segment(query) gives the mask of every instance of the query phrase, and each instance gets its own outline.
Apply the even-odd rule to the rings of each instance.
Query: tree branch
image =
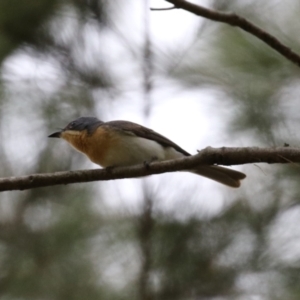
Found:
[[[229,25],[239,27],[245,31],[250,33],[267,44],[273,49],[298,66],[300,66],[300,56],[289,48],[283,44],[277,39],[273,36],[257,26],[248,21],[244,18],[237,15],[233,13],[223,13],[205,8],[199,5],[194,4],[184,0],[164,0],[173,4],[177,8],[183,9],[190,12],[208,19],[229,24]]]
[[[39,174],[35,174],[27,176],[4,178],[0,179],[0,191],[23,190],[41,187],[75,183],[128,178],[131,178],[176,171],[192,169],[200,164],[237,165],[252,163],[300,163],[300,148],[283,147],[277,148],[260,148],[256,147],[242,148],[214,148],[208,147],[201,151],[196,155],[180,159],[172,160],[161,162],[154,162],[147,166],[143,165],[139,165],[128,167],[118,167],[114,168],[90,170],[70,171],[51,173]]]
[[[172,7],[162,8],[150,8],[151,11],[163,11],[176,9],[178,7],[173,6]]]

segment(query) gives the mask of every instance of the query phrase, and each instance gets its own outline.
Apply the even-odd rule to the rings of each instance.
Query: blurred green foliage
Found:
[[[299,299],[299,245],[292,249],[281,243],[286,230],[284,212],[297,215],[299,203],[299,174],[297,167],[274,168],[268,176],[249,173],[248,186],[237,196],[230,195],[229,203],[217,215],[179,218],[175,214],[163,212],[153,206],[159,202],[154,192],[143,190],[142,209],[122,213],[117,209],[107,208],[102,199],[113,202],[106,185],[88,183],[70,186],[52,187],[21,192],[1,193],[0,201],[0,299],[138,299],[142,300],[163,299],[247,299],[254,297],[261,299]],[[119,86],[132,84],[132,78],[139,77],[135,68],[127,66],[124,78],[120,74],[122,70],[105,62],[107,36],[117,34],[113,24],[122,13],[125,6],[123,1],[45,0],[19,1],[0,2],[0,59],[2,63],[0,87],[0,163],[1,177],[62,170],[86,166],[84,158],[75,152],[70,156],[59,143],[49,145],[45,140],[49,130],[64,126],[66,121],[81,115],[94,115],[95,111],[105,114],[106,98],[114,99],[119,104],[126,93]],[[193,89],[209,88],[221,93],[219,104],[228,108],[232,113],[228,130],[230,138],[247,137],[250,145],[281,145],[285,142],[298,145],[298,93],[299,70],[261,42],[237,29],[208,21],[202,24],[193,47],[178,64],[170,54],[167,58],[160,49],[153,49],[165,72],[165,79],[173,79],[184,88]],[[292,33],[300,28],[298,3],[286,7],[286,21],[284,31],[276,29],[274,24],[262,20],[271,7],[276,11],[276,1],[264,6],[235,1],[215,1],[219,9],[234,10],[270,31],[280,39],[290,42],[289,46],[299,50],[299,41]],[[22,79],[22,70],[28,68],[27,72],[39,72],[39,66],[48,76],[46,82]],[[143,49],[128,37],[120,42],[124,47],[131,46],[138,53]],[[287,241],[298,241],[297,228],[293,229]],[[20,74],[18,78],[9,73],[15,63]],[[184,192],[184,200],[192,197],[193,191]],[[124,55],[117,61],[129,62],[130,58]],[[15,62],[11,59],[19,55],[25,56]],[[100,42],[96,46],[90,42],[97,38]],[[26,61],[37,62],[28,67]],[[283,217],[283,227],[277,230]],[[284,32],[294,37],[288,39]]]

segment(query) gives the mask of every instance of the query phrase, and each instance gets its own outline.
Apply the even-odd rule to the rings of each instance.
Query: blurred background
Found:
[[[171,6],[163,0],[13,0],[0,2],[0,173],[2,177],[68,170],[98,168],[61,140],[46,137],[79,116],[96,116],[104,121],[122,119],[141,123],[168,137],[191,153],[208,146],[281,146],[285,143],[299,147],[299,69],[260,41],[241,30],[200,18],[182,10],[150,11],[149,7],[160,8]],[[135,299],[139,300],[220,299],[300,299],[300,231],[299,166],[255,164],[236,168],[248,174],[239,190],[229,188],[192,174],[178,173],[158,175],[142,179],[131,179],[58,186],[19,192],[1,192],[0,197],[0,299]],[[199,1],[200,5],[226,12],[230,11],[242,15],[274,36],[300,54],[300,4],[298,0]]]

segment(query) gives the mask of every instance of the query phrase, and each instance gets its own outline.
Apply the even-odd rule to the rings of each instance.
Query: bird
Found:
[[[167,138],[151,129],[129,121],[120,120],[104,122],[95,117],[80,117],[75,120],[70,122],[66,127],[49,135],[48,138],[61,138],[65,140],[78,151],[84,153],[92,162],[105,168],[121,166],[128,166],[155,161],[162,161],[181,158],[191,156],[189,153]],[[201,165],[189,170],[184,170],[197,174],[231,187],[236,188],[240,186],[240,181],[246,177],[244,173],[227,168],[213,165]]]

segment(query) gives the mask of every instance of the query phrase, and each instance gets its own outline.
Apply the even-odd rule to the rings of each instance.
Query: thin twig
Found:
[[[175,6],[171,6],[173,7],[163,8],[150,8],[151,11],[164,11],[176,9],[178,8]]]
[[[251,34],[255,36],[259,39],[264,42],[287,59],[292,62],[298,66],[300,66],[300,56],[289,48],[283,44],[276,38],[270,34],[259,27],[253,24],[244,18],[233,13],[224,13],[206,8],[192,3],[184,0],[164,0],[173,4],[177,8],[185,10],[202,17],[219,22],[222,22],[234,26],[238,27]]]

